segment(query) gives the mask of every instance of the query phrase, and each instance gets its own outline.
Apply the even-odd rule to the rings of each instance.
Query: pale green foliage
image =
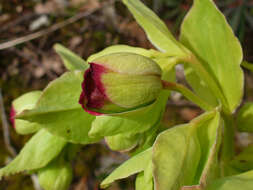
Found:
[[[12,174],[18,173],[24,171],[33,170],[41,168],[45,166],[58,155],[66,144],[65,140],[59,137],[54,136],[48,132],[44,129],[42,129],[35,134],[24,147],[16,158],[12,161],[5,167],[0,170],[0,177],[5,176]]]
[[[206,188],[205,190],[252,190],[253,184],[253,171],[250,171],[239,175],[233,176],[228,177],[219,179],[215,181]]]
[[[53,134],[62,137],[71,142],[85,144],[95,142],[99,139],[89,137],[88,134],[91,126],[91,122],[96,118],[84,111],[78,102],[81,91],[81,87],[83,72],[79,71],[74,71],[66,73],[54,81],[50,83],[41,96],[40,100],[34,109],[25,111],[18,116],[18,118],[27,120],[33,122],[39,123],[41,127],[45,128]]]
[[[242,60],[242,49],[238,39],[234,35],[232,30],[222,14],[211,0],[195,0],[192,8],[183,21],[181,29],[180,41],[198,57],[202,65],[215,80],[225,97],[226,103],[225,108],[232,113],[239,104],[240,104],[243,92],[243,73],[240,67]],[[210,98],[210,88],[203,84],[198,71],[186,72],[186,77],[196,92],[204,99],[213,103],[213,98]],[[212,94],[217,93],[212,90]]]
[[[101,187],[105,188],[106,187],[114,181],[120,179],[125,178],[136,173],[138,173],[145,170],[145,169],[148,165],[151,159],[152,151],[151,147],[150,149],[146,150],[147,151],[142,152],[135,156],[131,158],[124,163],[119,167],[112,172],[101,184]]]
[[[147,166],[144,170],[144,171],[139,173],[137,176],[135,186],[136,189],[134,190],[144,190],[142,189],[149,190],[153,190],[153,181],[152,168],[153,170],[152,166],[153,166],[151,161],[150,161]]]
[[[65,161],[62,155],[54,160],[45,167],[39,170],[38,173],[38,177],[40,185],[46,190],[68,190],[72,179],[72,169],[71,164],[69,161]]]
[[[140,135],[139,134],[129,133],[123,133],[119,134],[112,136],[105,137],[105,140],[107,144],[110,148],[111,149],[117,151],[128,151],[134,148],[138,143],[140,139]]]
[[[74,70],[86,70],[89,66],[82,58],[72,52],[71,51],[60,44],[56,44],[54,47],[55,51],[59,54],[62,59],[64,64],[67,69],[71,71]]]
[[[239,111],[237,117],[237,126],[239,131],[244,132],[253,132],[253,103],[248,103],[244,105]]]
[[[168,92],[164,91],[160,94],[160,95],[158,99],[151,105],[147,107],[137,110],[132,113],[127,113],[124,115],[116,116],[118,115],[112,116],[100,116],[95,119],[92,124],[92,127],[89,133],[90,136],[100,137],[105,136],[113,136],[117,134],[125,132],[126,133],[130,132],[135,133],[140,133],[146,131],[158,123],[159,123],[162,116],[164,112],[165,108],[164,104],[167,102],[168,96]]]
[[[203,115],[189,123],[190,124],[181,125],[165,131],[158,136],[153,148],[154,180],[156,189],[163,190],[169,189],[173,190],[177,190],[184,186],[199,185],[197,184],[205,185],[209,181],[217,177],[217,156],[216,152],[220,149],[217,143],[219,137],[220,123],[220,117],[218,112],[211,112]]]
[[[176,41],[176,40],[170,32],[164,22],[160,20],[160,18],[151,10],[144,5],[141,1],[137,0],[123,0],[123,2],[128,8],[131,12],[137,21],[143,28],[152,44],[156,46],[156,48],[164,52],[168,51],[172,55],[180,55],[184,54],[184,53],[180,46],[181,46],[179,42]]]

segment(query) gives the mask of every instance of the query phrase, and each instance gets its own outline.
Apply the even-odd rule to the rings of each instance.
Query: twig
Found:
[[[42,190],[42,189],[39,183],[37,175],[33,174],[31,175],[31,179],[33,183],[33,185],[35,190]]]
[[[12,40],[5,42],[0,44],[0,50],[6,49],[17,45],[20,44],[24,43],[28,41],[33,40],[42,36],[53,32],[59,29],[75,22],[96,12],[102,8],[104,8],[111,5],[113,2],[105,4],[103,7],[99,7],[90,11],[85,12],[81,12],[74,16],[64,21],[58,23],[48,28],[25,36]]]
[[[0,29],[0,33],[4,32],[10,28],[14,27],[19,24],[23,22],[31,19],[37,16],[43,15],[41,14],[32,13],[28,13],[24,15],[23,15],[17,19],[10,23],[4,24],[3,25]]]
[[[62,12],[58,13],[59,12],[55,13],[49,13],[51,14],[43,13],[37,13],[31,12],[33,13],[28,13],[21,15],[15,20],[9,23],[3,24],[1,25],[3,25],[0,29],[0,33],[2,33],[9,29],[13,27],[16,27],[18,25],[24,24],[24,22],[26,22],[44,15],[47,16],[51,16],[55,17],[64,16],[64,17],[69,16],[69,14],[61,13]]]
[[[13,158],[14,157],[15,157],[17,153],[16,152],[15,150],[11,145],[10,141],[9,126],[5,112],[5,110],[3,100],[1,89],[0,87],[0,101],[1,115],[2,121],[3,133],[4,141],[6,148]]]

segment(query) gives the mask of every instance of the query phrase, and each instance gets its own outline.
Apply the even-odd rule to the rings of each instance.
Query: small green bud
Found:
[[[30,122],[25,120],[19,119],[15,119],[15,116],[21,113],[22,111],[32,109],[34,108],[36,104],[42,93],[41,91],[33,91],[28,93],[27,93],[19,97],[12,102],[12,106],[10,114],[10,120],[17,133],[22,134],[27,134],[36,132],[39,128],[38,124]]]
[[[90,68],[84,73],[84,80],[82,84],[82,88],[83,90],[79,102],[86,111],[94,115],[107,114],[111,114],[129,111],[152,104],[156,99],[162,89],[161,70],[159,66],[152,60],[146,57],[132,53],[115,53],[103,56],[96,59],[90,64]]]

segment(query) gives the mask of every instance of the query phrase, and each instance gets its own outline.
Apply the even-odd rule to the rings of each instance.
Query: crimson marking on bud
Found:
[[[14,129],[15,127],[15,120],[16,112],[14,108],[14,106],[12,106],[11,109],[9,117],[11,123],[13,127]]]
[[[106,69],[102,66],[98,65],[94,63],[88,63],[90,64],[90,68],[84,73],[84,80],[82,84],[82,92],[79,100],[79,104],[81,104],[84,110],[93,115],[103,115],[100,113],[98,113],[94,111],[87,109],[89,107],[98,109],[104,106],[105,102],[107,99],[105,94],[105,90],[102,83],[101,82],[101,74],[106,72]],[[87,101],[86,105],[83,103]]]

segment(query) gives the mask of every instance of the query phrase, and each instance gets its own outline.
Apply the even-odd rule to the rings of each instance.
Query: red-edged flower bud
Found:
[[[82,91],[79,102],[86,111],[94,115],[119,113],[134,110],[138,108],[152,104],[156,99],[162,89],[161,74],[161,69],[155,62],[148,58],[134,53],[113,53],[97,58],[90,63],[90,68],[84,73],[84,80],[82,84]]]
[[[15,120],[16,112],[13,105],[12,106],[10,112],[9,118],[11,123],[14,128],[15,128]]]
[[[10,113],[10,120],[12,125],[15,129],[17,133],[22,134],[27,134],[35,132],[39,129],[38,124],[30,122],[20,119],[15,119],[15,116],[21,113],[22,111],[34,108],[42,92],[40,91],[34,91],[27,93],[19,97],[12,102],[12,105]]]

